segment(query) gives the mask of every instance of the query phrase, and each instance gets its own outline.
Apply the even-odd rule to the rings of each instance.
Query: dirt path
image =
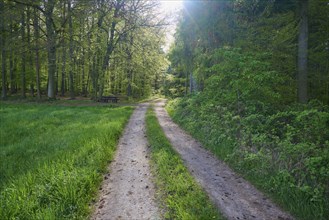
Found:
[[[202,186],[216,205],[228,219],[248,219],[267,220],[274,219],[278,220],[289,219],[293,219],[290,215],[282,211],[259,191],[246,181],[237,175],[227,166],[222,162],[217,159],[209,152],[202,148],[200,143],[187,134],[174,123],[173,123],[164,108],[165,102],[160,100],[155,106],[155,110],[161,126],[173,146],[181,156],[191,173]]]
[[[118,149],[114,160],[109,167],[110,173],[106,176],[102,187],[100,199],[97,204],[95,212],[91,219],[102,219],[106,220],[115,219],[158,219],[158,211],[154,197],[154,186],[151,180],[149,164],[147,153],[147,141],[145,133],[145,115],[148,105],[149,104],[140,104],[136,109],[131,117],[129,122],[126,127],[123,135],[119,142]]]

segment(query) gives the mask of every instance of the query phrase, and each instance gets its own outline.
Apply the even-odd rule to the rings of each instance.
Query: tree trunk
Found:
[[[9,63],[9,67],[10,75],[9,73],[10,79],[9,78],[10,82],[10,94],[14,94],[15,92],[14,74],[14,63],[13,52],[13,48],[11,47],[10,46]],[[12,18],[10,21],[10,36],[13,40],[14,36],[13,33],[13,29]]]
[[[1,22],[0,21],[2,35],[1,36],[1,51],[2,69],[2,93],[1,95],[2,99],[6,99],[7,97],[6,80],[6,58],[5,41],[5,30],[4,13],[4,5],[2,1],[0,3],[0,12],[1,12],[0,16]]]
[[[97,78],[96,74],[97,76],[96,70],[97,72],[97,56],[96,53],[93,57],[92,62],[91,74],[90,74],[92,82],[92,99],[95,100],[97,99]]]
[[[65,95],[65,86],[66,68],[66,51],[65,34],[65,26],[64,24],[61,38],[62,52],[62,61],[61,82],[61,96],[64,97]],[[66,4],[67,3],[63,2],[63,20],[67,19],[66,18]]]
[[[14,94],[15,92],[14,77],[14,65],[13,56],[13,52],[12,48],[10,48],[9,61],[9,69],[10,73],[9,74],[10,80],[9,78],[10,82],[9,82],[10,84],[10,94]]]
[[[86,48],[82,47],[81,52],[82,53],[81,56],[79,65],[81,70],[82,75],[81,78],[81,90],[82,96],[86,97],[87,93],[86,90],[85,73],[85,49]],[[82,42],[83,42],[82,36],[85,32],[84,18],[80,18],[80,30],[79,41]]]
[[[128,67],[127,74],[128,83],[127,90],[127,96],[130,97],[132,96],[132,88],[133,74],[132,63],[132,59],[133,53],[132,55],[133,39],[134,41],[133,36],[130,36],[129,45],[128,43],[126,51],[127,55],[127,69]],[[155,81],[155,87],[157,87],[157,78]]]
[[[119,13],[124,4],[124,1],[117,1],[114,9],[113,22],[112,20],[110,31],[110,36],[109,40],[107,44],[106,53],[104,57],[102,68],[103,75],[105,73],[109,64],[110,57],[114,49],[114,36],[116,28],[117,22],[117,18],[119,17]],[[100,24],[101,26],[101,23]]]
[[[21,66],[22,64],[21,75],[21,86],[22,98],[26,98],[26,51],[25,53],[26,49],[25,30],[25,25],[26,27],[25,19],[25,15],[24,10],[21,17],[21,26],[22,24],[21,31],[21,35],[23,44],[22,61]]]
[[[74,61],[73,54],[73,32],[72,15],[71,2],[72,1],[68,0],[68,13],[69,19],[68,17],[69,29],[69,54],[70,60],[69,77],[69,82],[70,98],[73,99],[75,98],[74,89],[74,85],[73,68],[74,64],[73,59]]]
[[[56,33],[54,29],[52,17],[55,4],[55,0],[48,0],[45,6],[46,10],[45,11],[46,22],[47,42],[48,63],[48,97],[51,99],[55,99],[55,81],[56,61]]]
[[[40,68],[39,51],[39,28],[38,13],[37,9],[34,9],[34,17],[33,24],[34,28],[35,46],[35,51],[36,55],[35,59],[36,75],[37,98],[40,99],[41,99],[40,82]]]
[[[65,85],[66,69],[66,55],[65,40],[63,35],[62,46],[62,67],[61,84],[61,96],[64,97],[65,95]]]
[[[300,20],[299,28],[298,47],[298,98],[299,102],[303,103],[307,103],[308,99],[308,93],[307,72],[308,50],[308,0],[300,0],[300,6],[299,10]]]
[[[31,31],[30,27],[31,13],[30,8],[27,8],[27,32],[28,54],[28,62],[29,66],[28,67],[31,72],[33,69],[33,62],[32,53],[31,36]],[[34,97],[34,80],[32,80],[32,77],[29,77],[30,81],[30,88],[31,96]],[[31,76],[31,74],[28,75]]]

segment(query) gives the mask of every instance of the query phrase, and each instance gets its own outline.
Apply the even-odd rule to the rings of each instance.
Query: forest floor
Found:
[[[155,198],[155,191],[149,164],[146,133],[145,132],[145,115],[149,104],[140,104],[135,110],[126,127],[123,135],[120,140],[114,161],[113,160],[109,168],[110,173],[104,177],[104,182],[101,188],[100,198],[96,206],[96,210],[92,219],[159,219],[159,214]]]
[[[180,155],[191,174],[207,193],[213,202],[224,216],[228,219],[267,219],[286,220],[295,219],[290,215],[283,211],[273,203],[262,193],[253,186],[231,170],[230,168],[208,151],[203,148],[199,142],[189,135],[173,122],[164,108],[165,104],[165,100],[159,100],[155,102],[155,112],[161,126],[166,136],[171,143],[173,147]],[[155,190],[148,160],[147,139],[145,133],[145,113],[149,104],[140,104],[136,109],[132,116],[120,141],[115,159],[110,165],[109,170],[111,173],[106,176],[101,191],[100,199],[97,204],[95,213],[92,219],[158,219],[160,211],[158,210],[154,195]]]

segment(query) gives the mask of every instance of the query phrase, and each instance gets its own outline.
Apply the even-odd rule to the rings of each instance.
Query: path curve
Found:
[[[165,102],[164,100],[156,102],[155,111],[161,126],[170,142],[183,159],[190,172],[205,190],[215,204],[228,219],[244,219],[267,220],[287,220],[293,219],[293,217],[282,211],[265,196],[249,183],[235,173],[226,165],[201,146],[202,145],[181,129],[173,122],[164,108]]]
[[[101,195],[99,200],[97,203],[95,212],[91,219],[102,219],[106,220],[115,219],[158,219],[159,214],[154,195],[155,191],[150,170],[147,149],[147,140],[145,130],[145,115],[149,104],[140,104],[135,110],[131,117],[119,142],[115,158],[109,168],[110,173],[105,176],[105,179],[101,188]]]

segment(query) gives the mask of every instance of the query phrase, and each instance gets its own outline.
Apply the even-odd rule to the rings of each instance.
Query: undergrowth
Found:
[[[95,195],[102,179],[102,175],[113,155],[117,141],[132,111],[130,107],[117,108],[103,107],[74,107],[52,106],[44,104],[35,105],[29,104],[13,104],[1,103],[0,116],[1,125],[0,140],[0,219],[80,219],[89,218],[91,202]]]
[[[164,201],[162,205],[165,210],[164,217],[166,219],[184,219],[188,220],[195,219],[224,219],[219,214],[215,207],[214,207],[205,193],[189,173],[187,169],[178,155],[172,148],[169,142],[166,138],[158,122],[153,110],[149,109],[146,116],[147,134],[150,145],[151,153],[151,160],[153,164],[153,169],[155,173],[157,190],[160,201]]]
[[[316,102],[305,105],[292,105],[281,109],[274,109],[264,103],[237,103],[241,111],[236,111],[236,105],[225,102],[210,95],[214,91],[209,90],[188,98],[176,99],[169,102],[167,109],[172,118],[201,142],[216,155],[221,159],[227,162],[230,166],[243,175],[254,184],[268,194],[276,201],[298,218],[303,219],[329,219],[329,115],[328,108]]]

